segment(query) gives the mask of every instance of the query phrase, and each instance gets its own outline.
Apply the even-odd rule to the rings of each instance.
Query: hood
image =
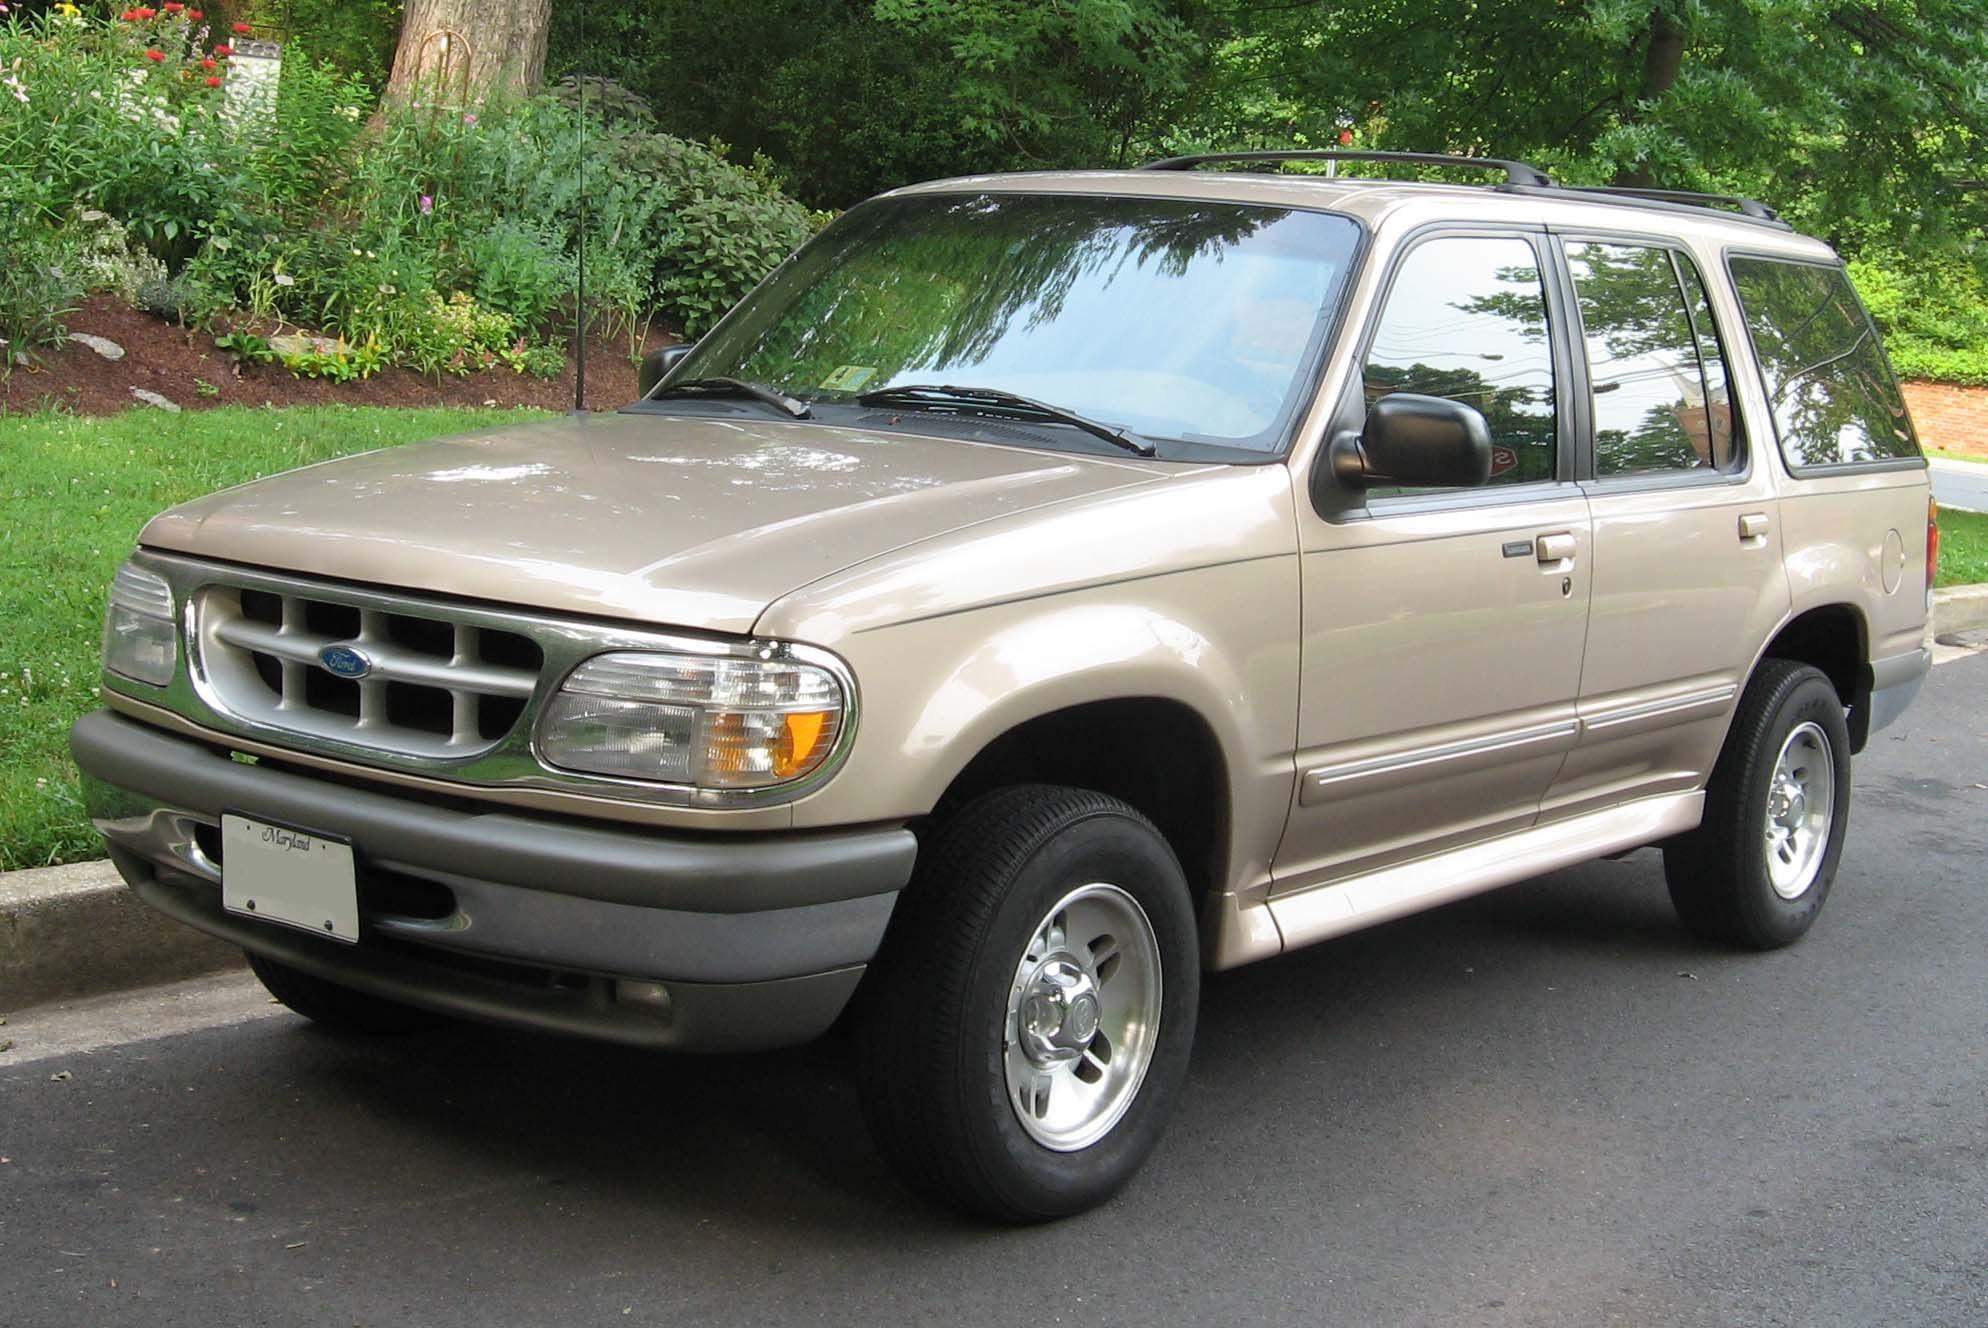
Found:
[[[1141,463],[810,423],[619,413],[505,427],[324,462],[208,496],[155,517],[141,537],[147,547],[301,573],[544,609],[743,634],[771,601],[806,584],[905,545],[1028,508],[1152,480],[1165,471]]]

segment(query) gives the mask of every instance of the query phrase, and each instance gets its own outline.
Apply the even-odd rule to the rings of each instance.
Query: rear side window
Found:
[[[1597,476],[1602,477],[1731,468],[1735,455],[1733,419],[1722,356],[1697,271],[1686,256],[1661,247],[1620,243],[1576,242],[1565,247],[1576,291],[1590,375]]]
[[[1824,467],[1916,457],[1918,452],[1902,399],[1871,324],[1841,268],[1754,257],[1733,257],[1728,263],[1747,319],[1784,458],[1792,468]]]
[[[1537,257],[1530,241],[1519,237],[1449,236],[1423,241],[1404,258],[1393,280],[1362,374],[1367,405],[1391,393],[1411,393],[1453,399],[1476,409],[1485,416],[1493,445],[1491,485],[1550,480],[1556,475],[1556,399],[1546,300]]]

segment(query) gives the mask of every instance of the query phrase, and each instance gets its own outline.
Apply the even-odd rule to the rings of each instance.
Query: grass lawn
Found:
[[[65,738],[72,719],[96,705],[100,626],[107,583],[149,517],[170,505],[237,483],[331,457],[534,416],[531,412],[347,407],[227,408],[173,414],[140,409],[101,419],[48,415],[0,416],[0,871],[101,856],[100,847],[84,816]]]
[[[1936,585],[1941,586],[1988,582],[1988,514],[1943,509],[1939,514],[1940,554]]]
[[[1926,456],[1947,460],[1967,462],[1977,464],[1988,464],[1988,454],[1955,451],[1936,448],[1924,448]]]

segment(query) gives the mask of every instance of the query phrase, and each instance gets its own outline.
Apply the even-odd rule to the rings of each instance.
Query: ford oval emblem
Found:
[[[373,670],[374,662],[367,654],[352,646],[340,644],[323,647],[318,654],[318,661],[325,670],[340,678],[357,679],[367,676]]]

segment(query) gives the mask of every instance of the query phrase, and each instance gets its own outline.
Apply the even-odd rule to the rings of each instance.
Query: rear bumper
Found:
[[[914,837],[901,826],[805,835],[675,835],[439,805],[284,769],[236,762],[223,751],[103,711],[80,719],[70,735],[91,815],[124,878],[148,903],[194,927],[317,975],[383,996],[481,1019],[683,1050],[747,1049],[804,1041],[834,1022],[878,946],[916,854]],[[223,809],[349,838],[358,864],[361,944],[343,945],[223,911],[217,826]]]

